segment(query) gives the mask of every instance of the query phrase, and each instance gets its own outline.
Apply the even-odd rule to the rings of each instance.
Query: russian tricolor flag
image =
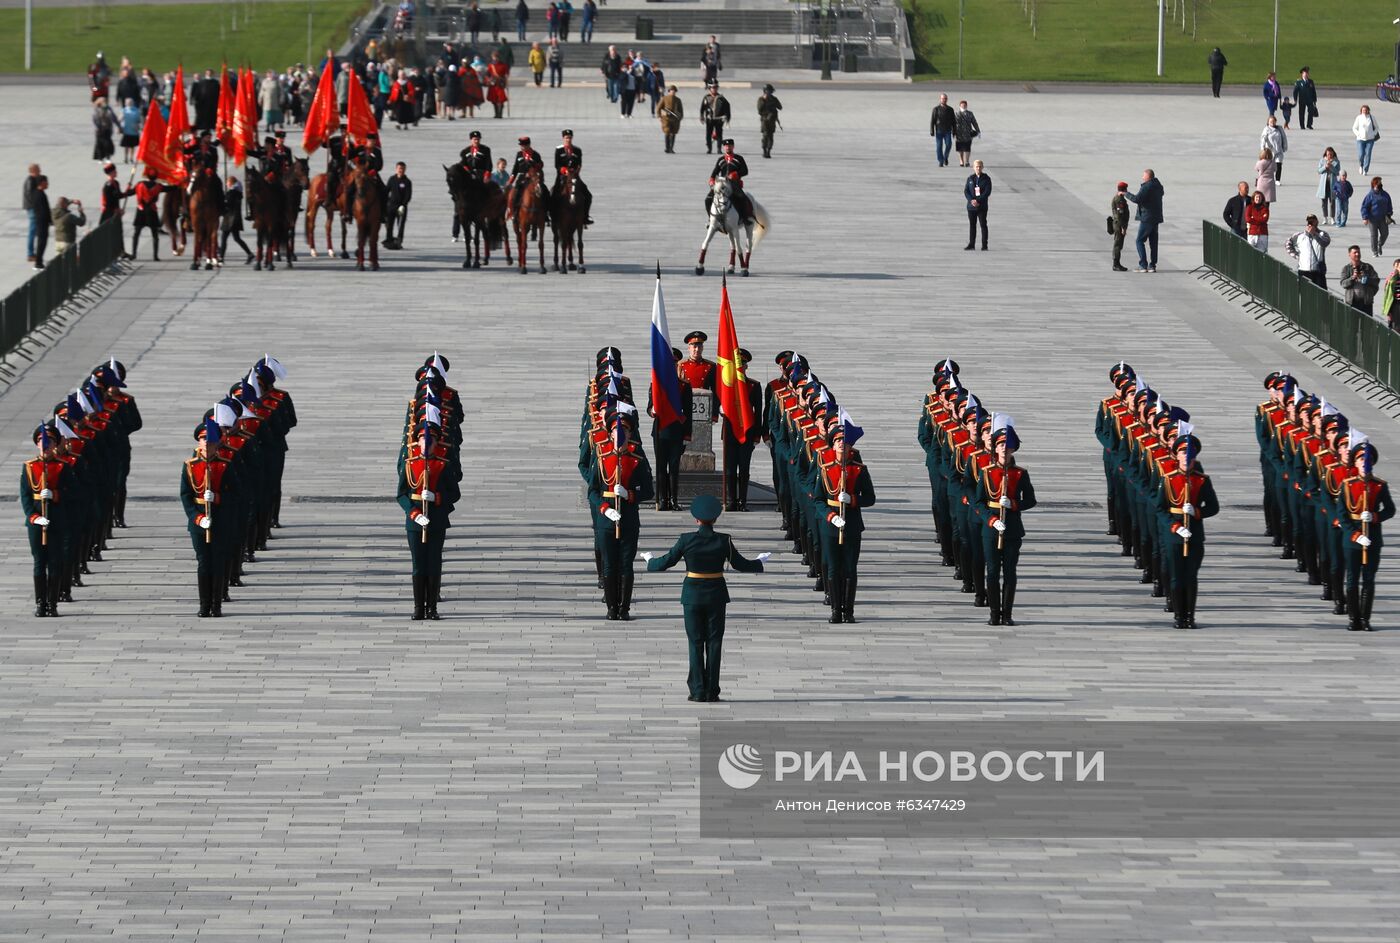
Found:
[[[665,315],[659,265],[656,284],[651,322],[652,407],[659,429],[682,421],[681,393],[677,371]]]

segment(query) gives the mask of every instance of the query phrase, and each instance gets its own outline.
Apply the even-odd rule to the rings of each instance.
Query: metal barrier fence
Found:
[[[121,218],[116,217],[98,225],[85,235],[69,250],[52,258],[42,270],[16,289],[0,303],[0,363],[13,352],[17,351],[32,332],[41,327],[57,312],[95,279],[104,274],[124,254]]]
[[[1400,335],[1384,323],[1348,305],[1343,299],[1299,276],[1295,269],[1249,245],[1246,240],[1210,220],[1203,220],[1203,277],[1215,278],[1217,286],[1234,295],[1246,294],[1251,298],[1246,307],[1257,310],[1256,321],[1272,314],[1269,325],[1290,338],[1300,337],[1307,349],[1342,374],[1352,374],[1370,381],[1392,400],[1400,399]],[[1384,295],[1376,295],[1378,305]]]

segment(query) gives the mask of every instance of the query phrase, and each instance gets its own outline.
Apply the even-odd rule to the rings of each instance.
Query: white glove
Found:
[[[839,515],[835,515],[830,522],[835,528],[842,529],[846,524],[845,519]]]
[[[1356,538],[1356,543],[1363,547],[1368,547],[1372,544],[1372,540],[1368,536],[1362,535]]]
[[[996,520],[991,526],[1000,534],[1005,532],[1006,526],[1004,522],[1000,520]]]
[[[1182,506],[1184,514],[1188,516],[1193,516],[1195,512],[1195,506],[1188,502]]]
[[[630,498],[630,492],[623,486],[619,483],[614,488],[615,493],[619,498],[626,499]]]
[[[37,516],[33,521],[34,524],[41,527],[45,527],[49,525],[50,521],[47,517]]]
[[[48,500],[53,498],[53,494],[51,490],[46,487],[39,492],[39,498],[42,500]]]
[[[760,562],[765,562],[770,559],[772,555],[771,552],[765,552],[767,551],[757,554],[756,559]]]
[[[846,492],[843,491],[839,493],[838,498],[839,503],[843,504],[847,504],[851,503],[851,496]]]
[[[203,494],[203,500],[207,503],[212,503],[216,497],[215,493],[211,490],[205,490]]]
[[[643,551],[641,555],[645,562],[649,563],[653,559],[654,555],[651,551]]]
[[[425,527],[429,526],[430,520],[427,516],[421,513],[417,513],[413,518],[414,522],[420,526]]]
[[[1001,508],[1006,508],[1008,509],[1012,507],[1012,501],[1009,497],[1004,495],[999,499],[998,503]]]
[[[609,508],[604,512],[604,516],[611,521],[615,523],[620,521],[621,517],[620,512],[613,508]]]
[[[1192,535],[1190,529],[1183,527],[1179,527],[1176,532],[1181,539],[1189,541]]]
[[[211,520],[206,516],[200,518],[198,522],[198,526],[205,530],[209,530],[211,526]]]
[[[421,492],[418,496],[420,500],[427,501],[433,501],[435,498],[435,493],[425,488]]]
[[[1368,511],[1363,511],[1360,515],[1360,520],[1365,523],[1373,522],[1373,516],[1372,512]]]

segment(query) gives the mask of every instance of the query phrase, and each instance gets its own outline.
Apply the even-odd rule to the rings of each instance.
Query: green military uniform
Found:
[[[462,467],[460,457],[462,403],[456,393],[446,382],[447,360],[435,353],[415,372],[416,391],[406,410],[404,433],[397,466],[398,476],[396,500],[405,514],[405,538],[410,553],[413,602],[412,620],[437,620],[442,591],[443,556],[450,517],[461,497]]]
[[[56,616],[58,597],[65,561],[65,501],[70,483],[67,466],[58,457],[59,438],[56,428],[47,424],[35,429],[33,436],[35,444],[40,446],[40,456],[26,463],[20,475],[19,495],[33,561],[33,577],[36,607],[34,613],[38,617]]]
[[[721,658],[728,594],[723,569],[726,562],[737,572],[763,572],[763,555],[752,562],[738,553],[729,535],[715,531],[713,525],[721,511],[718,500],[711,496],[701,496],[692,501],[691,512],[701,524],[696,532],[682,535],[665,555],[656,558],[648,554],[648,572],[667,570],[684,560],[688,569],[681,596],[689,648],[688,701],[719,702]]]
[[[1205,531],[1204,520],[1219,514],[1219,502],[1210,479],[1194,459],[1200,450],[1199,440],[1190,435],[1179,437],[1173,444],[1173,453],[1177,456],[1178,470],[1163,476],[1158,492],[1156,510],[1159,539],[1169,575],[1175,628],[1197,629],[1195,616],[1199,570],[1204,557]]]
[[[1110,210],[1110,219],[1112,227],[1113,245],[1113,271],[1128,271],[1126,267],[1121,264],[1121,256],[1127,232],[1130,216],[1128,201],[1125,194],[1126,185],[1120,185],[1119,189],[1111,201]]]
[[[679,511],[679,490],[680,464],[686,442],[692,438],[694,405],[693,391],[689,382],[679,382],[681,421],[669,423],[663,427],[659,422],[654,422],[651,433],[656,460],[655,471],[655,492],[658,510]],[[652,393],[649,389],[647,409],[648,415],[655,417]],[[673,357],[678,365],[682,358],[681,350],[672,347]]]
[[[607,418],[606,425],[612,433],[612,447],[599,452],[591,474],[589,489],[590,506],[593,512],[595,545],[601,552],[605,602],[608,620],[629,620],[634,578],[633,564],[636,555],[640,529],[640,503],[654,499],[653,474],[645,453],[634,440],[630,421],[616,413]]]
[[[781,103],[773,93],[773,86],[769,84],[764,86],[763,94],[757,99],[757,110],[760,120],[762,150],[764,158],[770,158],[774,143],[775,132],[780,125],[779,113],[783,107]]]
[[[183,464],[179,492],[187,523],[187,528],[197,560],[197,577],[199,601],[198,617],[221,617],[224,598],[223,584],[228,574],[226,559],[236,545],[238,531],[242,525],[239,509],[239,481],[229,462],[219,454],[220,432],[216,422],[208,418],[194,429],[194,438],[204,446]]]
[[[855,623],[853,611],[858,583],[858,565],[864,528],[862,509],[874,505],[876,497],[870,475],[857,450],[852,449],[847,453],[838,453],[834,448],[823,451],[811,465],[804,485],[820,542],[826,589],[831,601],[830,623]]]
[[[1036,507],[1036,499],[1029,473],[1017,465],[1011,455],[1020,447],[1013,429],[1008,426],[993,432],[992,440],[994,451],[1005,442],[1006,459],[1004,464],[995,462],[983,468],[979,483],[978,505],[986,510],[986,524],[980,532],[986,563],[986,579],[989,610],[988,625],[1015,625],[1013,615],[1019,556],[1025,535],[1022,513]]]
[[[1351,456],[1354,475],[1344,485],[1343,505],[1344,511],[1337,524],[1342,533],[1346,573],[1347,606],[1351,616],[1349,629],[1372,631],[1370,621],[1374,599],[1375,578],[1384,544],[1382,524],[1394,517],[1396,509],[1386,482],[1371,475],[1369,471],[1379,454],[1371,442],[1362,442],[1354,448]]]

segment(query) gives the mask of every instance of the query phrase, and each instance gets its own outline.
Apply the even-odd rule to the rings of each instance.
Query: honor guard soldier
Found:
[[[779,411],[781,398],[788,385],[787,368],[794,355],[792,350],[783,350],[775,356],[775,364],[779,369],[779,376],[769,381],[764,388],[763,401],[763,420],[762,439],[769,447],[773,489],[786,530],[786,496],[783,490],[783,474],[779,464],[778,440],[781,418]]]
[[[531,147],[531,139],[527,136],[522,136],[517,139],[519,146],[507,184],[508,196],[508,212],[512,212],[521,191],[528,180],[531,168],[538,172],[541,199],[547,201],[550,194],[543,181],[543,157]]]
[[[774,86],[770,84],[765,84],[763,91],[757,101],[757,110],[760,121],[762,150],[764,158],[771,158],[771,152],[773,148],[775,131],[782,126],[778,113],[782,110],[782,105],[774,93]]]
[[[858,452],[852,446],[857,436],[848,437],[841,424],[836,424],[832,432],[830,451],[822,454],[809,484],[809,492],[815,513],[825,569],[825,586],[831,600],[831,623],[855,623],[853,612],[858,580],[858,564],[864,527],[862,509],[874,505],[876,497],[870,475]]]
[[[750,415],[746,440],[741,443],[734,433],[726,416],[722,425],[724,477],[723,489],[729,503],[726,510],[748,512],[747,502],[752,455],[762,431],[762,420],[763,391],[759,383],[747,376],[747,366],[752,359],[750,352],[741,348],[736,350],[745,370],[744,380],[748,391],[747,401]]]
[[[1338,521],[1338,526],[1346,536],[1343,543],[1346,565],[1347,608],[1350,615],[1349,629],[1353,631],[1373,631],[1370,621],[1374,599],[1375,578],[1383,545],[1382,523],[1394,517],[1396,509],[1386,482],[1373,476],[1372,471],[1379,452],[1370,441],[1358,441],[1351,449],[1353,476],[1345,482],[1344,506],[1345,518]]]
[[[1036,506],[1036,498],[1028,472],[1016,464],[1014,454],[1019,448],[1019,440],[1009,416],[999,427],[999,417],[994,417],[992,439],[995,460],[982,470],[980,500],[989,512],[981,536],[987,567],[987,589],[990,612],[988,625],[1016,625],[1012,616],[1017,582],[1017,565],[1025,534],[1021,513]]]
[[[688,356],[680,363],[680,377],[694,390],[707,390],[712,394],[716,394],[717,364],[703,355],[703,348],[708,339],[706,332],[696,330],[687,334],[684,339],[689,351]],[[717,421],[717,410],[712,410],[712,421]]]
[[[562,143],[554,149],[554,167],[556,174],[552,196],[556,198],[560,195],[564,175],[573,175],[577,201],[583,206],[585,218],[590,225],[593,221],[589,215],[591,208],[591,192],[580,176],[583,157],[581,148],[573,144],[573,131],[565,128],[561,134]]]
[[[590,502],[595,508],[595,538],[599,543],[602,559],[605,599],[608,620],[629,620],[634,580],[633,568],[640,528],[639,509],[641,503],[654,499],[653,474],[644,452],[637,446],[631,422],[621,413],[615,413],[605,418],[612,448],[600,452],[589,485]]]
[[[649,552],[643,554],[649,573],[667,570],[684,560],[687,570],[681,596],[689,651],[688,700],[694,702],[720,702],[720,670],[728,593],[724,572],[725,562],[736,572],[761,573],[770,554],[765,552],[750,561],[737,552],[730,535],[714,531],[714,524],[721,512],[720,502],[712,496],[702,495],[693,500],[690,511],[699,526],[696,532],[682,535],[665,555],[655,556]]]
[[[482,133],[478,130],[474,130],[469,134],[470,144],[461,151],[461,163],[464,168],[478,175],[479,179],[485,181],[489,179],[494,166],[490,148],[482,143]]]
[[[38,449],[37,457],[25,463],[20,480],[20,501],[25,520],[33,564],[33,578],[36,607],[33,614],[37,617],[56,616],[66,552],[64,520],[66,507],[63,503],[69,482],[65,478],[68,468],[59,458],[60,441],[56,426],[44,424],[36,428],[32,438]]]
[[[187,527],[196,557],[200,617],[222,617],[221,605],[225,594],[223,584],[227,571],[227,556],[235,541],[235,532],[240,524],[236,503],[236,476],[231,472],[229,463],[217,450],[221,435],[219,425],[211,418],[203,421],[194,430],[195,444],[194,455],[185,461],[180,484],[180,496],[187,520]]]
[[[282,482],[287,450],[287,435],[298,423],[294,403],[290,392],[276,387],[277,382],[286,378],[288,372],[277,359],[266,354],[254,365],[253,372],[260,386],[262,405],[272,411],[269,426],[273,433],[274,445],[270,455],[270,481],[271,529],[280,529],[280,506],[282,498]]]
[[[731,116],[730,104],[725,97],[720,94],[718,81],[712,80],[707,83],[707,93],[700,106],[700,119],[705,128],[705,136],[707,153],[713,153],[714,147],[719,146],[724,136],[724,129]]]
[[[1172,606],[1177,629],[1198,629],[1195,619],[1199,570],[1204,556],[1205,530],[1203,521],[1219,513],[1219,503],[1211,481],[1196,460],[1201,448],[1200,441],[1192,434],[1177,436],[1172,447],[1178,469],[1162,478],[1157,504],[1159,525],[1163,531],[1162,546],[1171,580]]]
[[[672,347],[672,353],[677,365],[681,402],[681,421],[663,426],[654,422],[652,433],[656,466],[656,489],[657,511],[679,511],[679,494],[680,464],[686,442],[691,439],[693,432],[693,390],[681,370],[682,355],[679,349]],[[655,417],[650,391],[646,410],[649,416]]]
[[[426,419],[418,422],[409,441],[407,457],[401,469],[396,500],[406,514],[405,531],[412,561],[413,620],[437,620],[444,545],[450,515],[460,497],[460,491],[440,426]]]

